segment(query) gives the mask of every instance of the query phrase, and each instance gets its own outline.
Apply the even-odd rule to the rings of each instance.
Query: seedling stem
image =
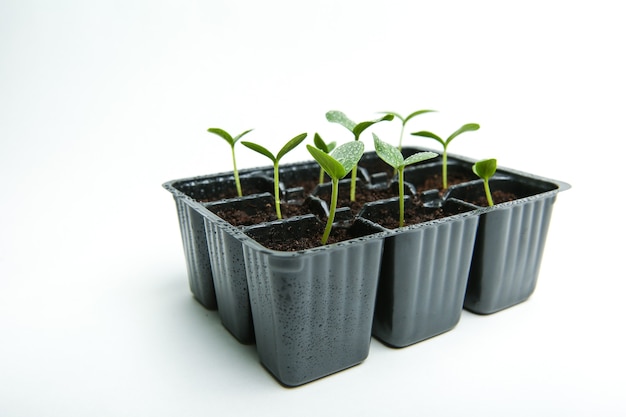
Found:
[[[439,154],[432,152],[418,152],[404,159],[400,150],[393,146],[380,140],[374,133],[373,135],[376,152],[380,158],[395,169],[397,170],[398,175],[399,197],[399,227],[404,227],[404,170],[406,166],[420,162],[437,157]]]
[[[484,159],[484,160],[478,161],[472,166],[472,169],[475,174],[483,180],[484,188],[489,207],[494,205],[489,184],[489,180],[495,173],[497,169],[497,159]]]
[[[232,160],[235,182],[238,197],[242,197],[242,189],[237,168],[235,154],[235,145],[239,139],[252,130],[252,129],[245,131],[234,137],[224,130],[219,128],[208,128],[207,132],[215,134],[219,136],[223,139],[230,145],[231,149]]]
[[[394,116],[393,114],[388,114],[378,119],[362,122],[357,124],[350,119],[341,111],[328,111],[325,116],[329,122],[338,123],[353,133],[355,141],[359,141],[360,135],[364,130],[373,125],[382,121],[389,121],[393,120]],[[356,201],[356,183],[358,166],[358,162],[352,169],[350,188],[350,201]]]
[[[420,136],[429,138],[434,139],[438,142],[443,146],[442,163],[442,187],[444,190],[448,188],[447,171],[447,149],[450,142],[455,138],[462,133],[469,131],[474,131],[480,128],[479,124],[471,123],[470,124],[466,124],[461,127],[456,131],[449,136],[445,141],[440,137],[430,132],[426,131],[422,131],[410,133],[415,136]]]
[[[339,191],[339,180],[345,177],[350,170],[358,163],[364,151],[364,146],[362,142],[356,141],[352,141],[344,144],[336,148],[329,154],[311,145],[307,145],[308,150],[324,171],[328,174],[331,179],[332,192],[331,193],[331,202],[327,221],[321,241],[322,245],[326,244],[330,235],[335,216]]]
[[[278,219],[282,219],[282,215],[280,205],[279,169],[279,163],[282,157],[301,143],[305,139],[307,135],[305,132],[288,141],[280,150],[276,156],[264,147],[258,144],[250,142],[242,141],[243,145],[267,157],[273,162],[274,180],[274,194],[276,214]]]

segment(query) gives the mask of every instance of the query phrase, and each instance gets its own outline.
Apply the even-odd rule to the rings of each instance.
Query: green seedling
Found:
[[[328,154],[336,147],[336,142],[334,141],[327,144],[324,141],[318,133],[315,133],[314,138],[314,144],[316,148]],[[321,185],[324,181],[324,170],[320,166],[319,183]]]
[[[405,159],[399,149],[381,140],[374,134],[373,135],[376,153],[380,158],[395,169],[398,173],[399,199],[399,227],[404,227],[404,167],[437,157],[439,154],[432,152],[419,152],[410,156]]]
[[[447,174],[447,149],[451,141],[455,138],[462,133],[470,131],[475,131],[480,128],[479,124],[471,123],[470,124],[466,124],[450,135],[445,141],[441,138],[433,133],[426,131],[422,131],[410,133],[415,136],[420,136],[429,138],[434,139],[440,143],[443,147],[443,152],[442,159],[443,157],[442,174],[442,185],[443,189],[448,189]]]
[[[341,111],[328,111],[325,116],[329,122],[337,123],[343,126],[353,133],[355,141],[359,141],[360,136],[364,130],[377,123],[384,121],[389,121],[393,120],[394,116],[393,114],[387,114],[384,116],[375,120],[362,122],[357,124],[350,119]],[[356,201],[356,190],[357,164],[352,169],[350,191],[350,201]]]
[[[436,110],[419,110],[409,114],[405,119],[399,114],[395,112],[378,112],[384,114],[390,114],[401,121],[402,124],[401,128],[399,141],[398,145],[398,149],[402,152],[402,145],[405,127],[409,120],[419,115],[426,113],[432,112],[436,112]]]
[[[477,161],[472,167],[472,169],[475,174],[483,180],[485,193],[489,206],[493,206],[494,205],[489,185],[489,179],[495,174],[497,167],[497,159],[483,159],[485,160]]]
[[[361,158],[364,151],[364,146],[362,142],[358,141],[343,144],[336,148],[329,154],[310,145],[306,145],[308,150],[316,161],[319,163],[321,168],[328,174],[331,179],[332,186],[331,199],[331,204],[326,226],[321,241],[322,245],[325,245],[331,232],[337,206],[339,184],[339,180],[345,177],[358,163]]]
[[[238,172],[236,163],[235,152],[235,145],[239,139],[252,130],[252,129],[245,131],[234,137],[232,137],[229,133],[222,129],[216,128],[210,128],[206,131],[217,135],[224,139],[230,145],[231,149],[232,161],[236,187],[238,196],[241,197],[242,195],[242,190]]]
[[[274,178],[274,192],[277,219],[282,219],[282,216],[280,206],[279,173],[279,161],[289,152],[299,145],[306,137],[308,133],[303,133],[288,141],[280,150],[276,156],[264,147],[258,144],[246,141],[242,141],[243,145],[269,158],[273,162]]]

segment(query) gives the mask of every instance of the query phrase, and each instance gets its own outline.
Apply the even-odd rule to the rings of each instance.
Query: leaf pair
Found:
[[[446,149],[450,142],[459,135],[465,132],[478,130],[481,127],[477,124],[473,123],[469,123],[464,125],[452,134],[445,140],[431,132],[427,131],[422,131],[410,133],[415,136],[420,136],[429,138],[434,139],[437,141]]]
[[[406,166],[420,162],[437,157],[439,154],[432,152],[418,152],[406,158],[404,158],[401,152],[398,148],[380,140],[374,133],[373,135],[376,152],[380,158],[395,169],[397,170],[398,174],[399,198],[399,227],[404,227],[404,170]]]
[[[373,134],[375,147],[376,152],[381,159],[394,168],[398,170],[402,170],[407,166],[437,157],[439,154],[432,152],[418,152],[406,158],[405,159],[398,148],[380,140],[377,135]]]
[[[447,149],[450,142],[455,138],[461,134],[465,132],[478,130],[481,127],[477,124],[473,123],[469,123],[462,126],[457,130],[453,133],[445,140],[431,132],[427,131],[421,131],[412,133],[412,135],[425,137],[433,139],[440,143],[443,147],[442,164],[442,189],[448,189],[447,174]]]
[[[402,145],[404,134],[405,127],[408,122],[413,118],[419,115],[426,113],[433,112],[437,112],[434,110],[420,110],[410,113],[406,118],[402,117],[399,113],[393,112],[378,112],[380,113],[393,115],[394,117],[399,119],[402,123],[400,132],[400,136],[398,144],[398,149],[402,151]]]
[[[326,113],[326,117],[329,122],[337,123],[343,126],[353,133],[357,142],[360,136],[363,131],[373,125],[382,121],[390,121],[394,119],[394,114],[389,113],[382,117],[371,121],[365,121],[357,124],[346,116],[343,112],[339,111],[329,111]]]
[[[332,179],[337,180],[344,178],[359,161],[364,151],[364,144],[358,140],[353,142],[348,142],[334,149],[330,154],[310,145],[306,145],[308,150],[321,167]]]
[[[419,115],[426,113],[432,112],[436,112],[436,110],[419,110],[410,114],[405,118],[400,115],[399,113],[393,112],[380,112],[380,113],[393,115],[395,117],[399,119],[402,123],[402,125],[406,125],[411,119]]]
[[[311,145],[307,145],[308,150],[321,167],[331,178],[332,187],[331,204],[324,232],[321,241],[322,245],[326,244],[331,231],[335,216],[338,197],[339,180],[345,177],[358,163],[361,158],[364,151],[364,144],[359,141],[351,141],[336,148],[329,154]]]
[[[274,163],[279,162],[282,157],[299,145],[306,137],[308,133],[302,133],[289,141],[282,147],[276,155],[275,155],[266,148],[261,145],[251,142],[246,141],[242,141],[242,144],[247,147],[267,157]]]
[[[210,128],[206,130],[210,133],[216,134],[226,141],[230,145],[231,149],[232,160],[233,170],[237,192],[238,196],[242,197],[242,190],[237,167],[235,153],[235,145],[239,139],[254,129],[250,129],[243,132],[234,137],[224,130],[219,128]]]
[[[267,157],[273,162],[274,178],[274,194],[276,215],[278,219],[282,219],[282,215],[280,207],[279,172],[279,161],[289,152],[299,145],[306,137],[308,133],[303,133],[289,140],[279,151],[276,156],[266,148],[261,145],[252,142],[242,141],[243,145]]]
[[[243,132],[234,137],[232,137],[229,133],[222,129],[218,128],[210,128],[209,127],[208,132],[213,133],[219,136],[229,143],[233,148],[234,146],[239,139],[245,135],[253,130],[254,129],[250,129]]]
[[[360,136],[363,131],[373,125],[382,121],[392,121],[395,115],[389,114],[375,120],[362,122],[357,124],[346,116],[343,112],[334,110],[326,112],[326,117],[329,122],[337,123],[345,127],[353,133],[355,141],[359,141]],[[350,188],[350,201],[356,201],[357,164],[352,169]]]

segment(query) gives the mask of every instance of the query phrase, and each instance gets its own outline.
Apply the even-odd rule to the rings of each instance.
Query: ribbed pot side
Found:
[[[249,245],[244,245],[244,251],[256,338],[257,350],[263,365],[284,385],[294,386],[303,384],[360,363],[368,356],[371,338],[371,331],[382,246],[382,239],[366,239],[346,245],[332,245],[321,250],[301,253],[296,256],[284,256],[284,252],[275,252]]]

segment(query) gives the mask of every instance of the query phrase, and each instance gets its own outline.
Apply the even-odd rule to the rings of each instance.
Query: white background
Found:
[[[333,1],[228,0],[192,1],[68,1],[3,0],[0,9],[0,416],[119,416],[296,415],[551,416],[626,415],[623,244],[624,190],[618,172],[624,140],[625,94],[624,23],[617,1]],[[369,358],[361,365],[296,389],[282,388],[260,365],[253,346],[241,346],[222,328],[216,313],[203,309],[190,295],[173,198],[160,185],[167,180],[230,170],[227,144],[206,132],[207,127],[221,127],[235,134],[254,127],[249,137],[275,151],[296,134],[319,132],[327,140],[347,141],[352,137],[340,126],[327,123],[323,114],[332,108],[344,111],[356,121],[371,120],[382,109],[406,114],[422,108],[440,111],[411,120],[406,132],[429,129],[445,137],[466,122],[481,123],[481,130],[458,137],[449,151],[475,158],[497,157],[500,165],[568,182],[574,187],[557,198],[537,290],[528,302],[488,317],[465,312],[454,331],[404,349],[389,349],[373,339]],[[268,164],[241,146],[238,150],[241,168]],[[373,130],[391,142],[399,132],[398,122]],[[285,158],[285,162],[310,159],[303,146]],[[424,138],[406,137],[405,144],[435,146]],[[363,137],[371,151],[371,137]]]

